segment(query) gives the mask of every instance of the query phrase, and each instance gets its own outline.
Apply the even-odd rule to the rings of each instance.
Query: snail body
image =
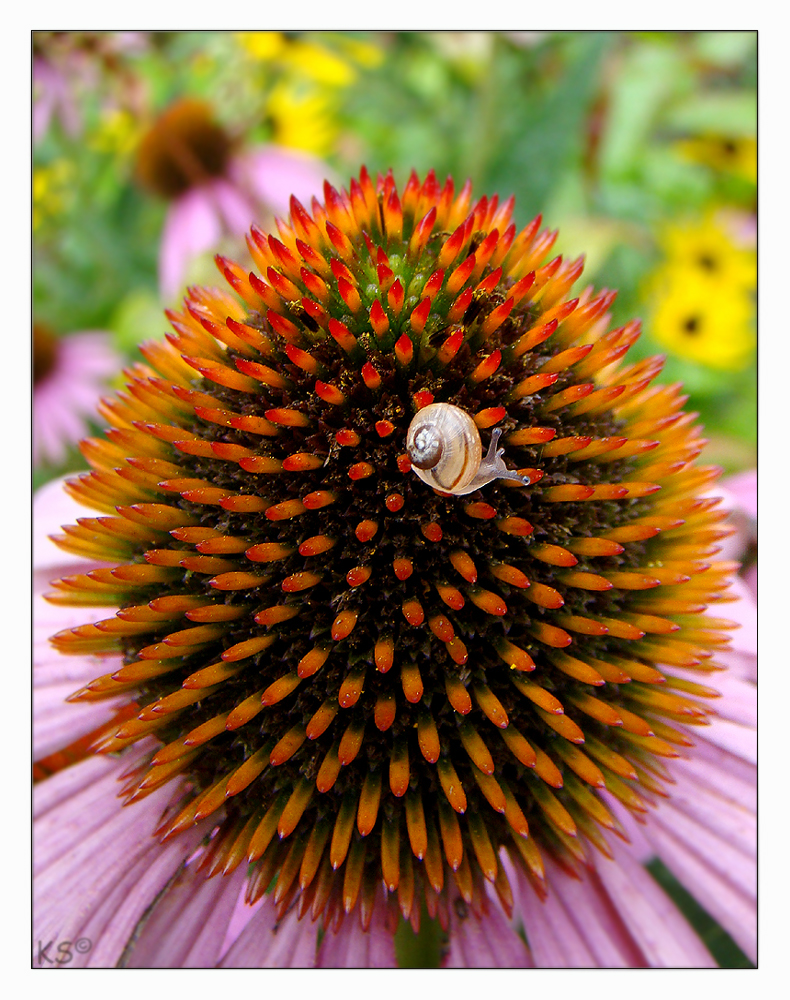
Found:
[[[452,495],[468,494],[497,479],[510,479],[529,485],[529,480],[506,467],[502,459],[505,450],[496,448],[502,431],[498,428],[493,431],[487,454],[483,456],[480,434],[471,416],[461,408],[447,403],[433,403],[418,411],[408,429],[406,443],[408,454],[414,473],[431,487]]]

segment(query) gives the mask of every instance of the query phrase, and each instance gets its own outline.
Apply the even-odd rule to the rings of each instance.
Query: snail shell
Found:
[[[471,416],[461,408],[447,403],[433,403],[420,410],[412,420],[407,433],[406,446],[413,470],[419,478],[437,490],[454,495],[465,495],[498,478],[516,480],[528,485],[529,480],[508,469],[502,460],[504,450],[496,448],[502,429],[494,429],[487,454],[483,458],[480,434]]]

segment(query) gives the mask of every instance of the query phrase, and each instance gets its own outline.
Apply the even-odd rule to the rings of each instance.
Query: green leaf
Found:
[[[676,48],[651,39],[639,43],[625,53],[615,86],[611,87],[610,102],[601,146],[600,159],[601,171],[605,178],[613,179],[627,175],[639,169],[642,155],[663,108],[674,98],[686,96],[692,85],[690,74]]]
[[[535,68],[522,54],[520,62],[512,63],[506,59],[492,69],[497,73],[498,97],[495,109],[502,117],[502,127],[497,136],[493,136],[488,151],[489,159],[482,172],[482,185],[490,189],[515,194],[520,211],[529,217],[545,209],[557,184],[569,170],[579,169],[584,146],[583,125],[601,85],[600,70],[604,56],[614,43],[616,35],[593,32],[580,34],[570,33],[555,41],[557,54],[562,60],[559,70],[553,66],[551,77],[547,71],[536,79],[533,72]]]

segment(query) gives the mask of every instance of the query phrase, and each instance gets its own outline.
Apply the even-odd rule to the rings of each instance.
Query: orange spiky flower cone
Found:
[[[715,501],[703,497],[719,470],[693,464],[704,443],[678,386],[654,386],[661,359],[624,363],[639,323],[608,330],[612,291],[568,296],[583,263],[546,259],[556,236],[535,220],[519,233],[511,222],[513,199],[503,203],[412,175],[400,194],[391,175],[373,181],[364,169],[346,193],[325,185],[325,204],[291,202],[291,219],[270,236],[253,226],[248,242],[258,273],[220,257],[216,262],[234,292],[191,288],[181,312],[168,312],[174,332],[141,348],[147,363],[129,370],[127,391],[101,403],[108,439],[87,439],[82,449],[94,471],[69,482],[70,494],[100,513],[65,529],[59,545],[92,560],[118,560],[118,566],[60,579],[51,601],[121,608],[112,618],[59,633],[53,640],[63,653],[123,653],[124,665],[73,695],[76,701],[128,694],[131,706],[94,737],[93,750],[112,754],[152,734],[163,745],[125,778],[129,804],[178,777],[177,797],[157,833],[166,840],[204,820],[216,821],[200,863],[208,877],[249,863],[247,899],[258,899],[274,881],[274,904],[335,926],[354,910],[367,928],[382,879],[392,906],[417,927],[422,906],[445,923],[456,891],[478,916],[487,908],[486,879],[509,911],[512,898],[500,850],[544,893],[544,856],[571,872],[595,849],[609,854],[606,832],[625,833],[599,793],[605,789],[639,818],[665,789],[664,759],[690,743],[675,723],[706,724],[712,688],[674,675],[673,668],[694,668],[705,682],[730,623],[703,613],[723,599],[732,565],[708,561],[727,532]],[[499,429],[507,468],[518,473],[461,496],[433,489],[411,470],[405,436],[415,414],[432,402],[453,404],[472,416],[486,446]]]

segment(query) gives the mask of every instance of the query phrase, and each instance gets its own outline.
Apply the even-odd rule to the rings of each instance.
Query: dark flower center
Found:
[[[223,128],[215,121],[211,108],[203,102],[185,98],[170,106],[157,120],[142,139],[137,154],[137,175],[142,184],[156,194],[168,199],[176,198],[188,190],[223,174],[232,150],[232,140]]]
[[[48,377],[56,366],[58,355],[58,343],[57,339],[50,329],[37,321],[33,326],[32,358],[33,362],[33,382],[34,386],[38,385]]]
[[[692,337],[699,336],[701,324],[700,316],[694,315],[686,318],[682,324],[682,329],[685,335]]]
[[[708,271],[714,271],[718,270],[720,265],[718,260],[711,254],[707,253],[701,253],[698,257],[698,263],[701,268]]]

